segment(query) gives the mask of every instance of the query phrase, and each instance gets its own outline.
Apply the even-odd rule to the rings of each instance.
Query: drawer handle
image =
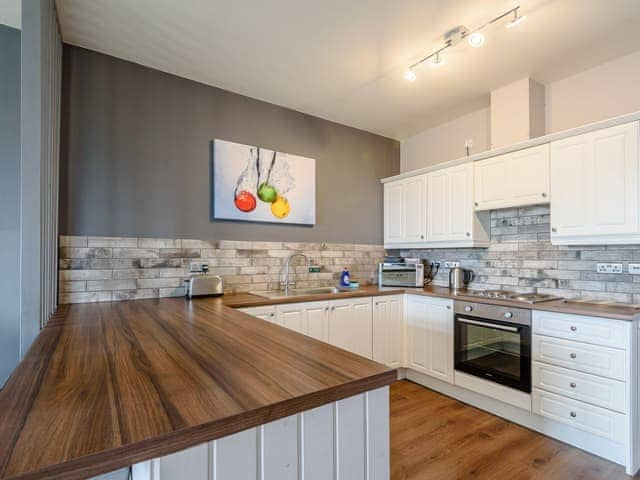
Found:
[[[570,325],[570,330],[575,332],[577,329],[577,327],[572,325],[571,327]]]
[[[545,192],[544,192],[540,195],[544,198],[548,197],[547,196],[547,193]]]
[[[572,418],[576,418],[577,414],[575,411],[571,411],[570,414],[570,415]]]
[[[571,382],[570,385],[571,388],[576,388],[576,384],[575,382]]]
[[[570,353],[570,358],[574,359],[576,358],[576,354],[574,353]]]

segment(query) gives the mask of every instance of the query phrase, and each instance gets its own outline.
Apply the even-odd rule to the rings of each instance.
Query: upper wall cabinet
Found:
[[[427,192],[427,240],[432,247],[473,247],[488,246],[489,240],[490,220],[487,213],[475,214],[473,208],[473,164],[465,164],[428,173]]]
[[[515,207],[545,203],[549,203],[549,145],[545,144],[494,157],[474,163],[475,203],[475,209],[479,211]]]
[[[555,244],[611,244],[640,243],[639,202],[639,122],[634,122],[580,135],[551,143],[551,241]]]
[[[384,240],[385,246],[402,246],[426,241],[426,199],[427,175],[418,175],[416,176],[384,184]]]
[[[384,242],[386,248],[426,248],[477,247],[488,246],[490,223],[488,213],[475,214],[473,210],[473,167],[470,163],[390,182],[384,183]]]

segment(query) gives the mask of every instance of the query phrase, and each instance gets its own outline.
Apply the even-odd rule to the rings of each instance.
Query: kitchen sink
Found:
[[[289,289],[288,294],[285,294],[284,290],[264,291],[252,291],[251,294],[271,299],[313,295],[318,295],[335,294],[347,292],[346,290],[342,290],[336,287],[317,287],[315,288],[299,288]],[[347,290],[352,291],[354,290]]]

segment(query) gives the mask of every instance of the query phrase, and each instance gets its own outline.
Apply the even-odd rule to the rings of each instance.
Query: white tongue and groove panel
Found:
[[[389,431],[389,388],[385,387],[380,389],[361,394],[294,415],[156,459],[133,466],[133,480],[377,480],[388,480],[390,476]]]

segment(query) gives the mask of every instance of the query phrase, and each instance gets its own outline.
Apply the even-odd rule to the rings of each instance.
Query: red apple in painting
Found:
[[[234,203],[239,210],[243,212],[249,212],[253,211],[256,207],[257,201],[254,195],[246,190],[242,190],[237,193]]]

